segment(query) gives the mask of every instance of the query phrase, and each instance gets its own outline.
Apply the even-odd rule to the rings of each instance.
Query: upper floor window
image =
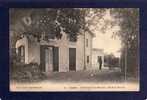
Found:
[[[88,47],[88,39],[86,39],[86,47]]]

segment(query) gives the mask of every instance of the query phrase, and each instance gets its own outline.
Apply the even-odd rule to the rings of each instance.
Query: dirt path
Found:
[[[31,82],[33,83],[28,82],[22,83],[11,82],[10,86],[10,90],[13,91],[113,91],[111,90],[118,91],[135,91],[139,90],[139,84],[135,82],[129,82],[131,81],[125,82],[124,80],[124,76],[121,75],[119,71],[115,70],[104,70],[100,71],[96,70],[92,70],[90,71],[86,71],[68,72],[58,72],[50,73],[47,78],[47,79],[37,82]]]

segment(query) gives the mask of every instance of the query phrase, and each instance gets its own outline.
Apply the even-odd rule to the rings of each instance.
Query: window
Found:
[[[87,63],[89,63],[89,56],[87,56]]]
[[[18,49],[18,53],[19,61],[23,63],[25,62],[25,50],[24,46],[20,46]]]
[[[88,47],[88,39],[86,39],[86,47]]]

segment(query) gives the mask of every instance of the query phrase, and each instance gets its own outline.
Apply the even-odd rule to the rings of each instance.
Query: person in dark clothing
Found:
[[[99,70],[101,70],[102,66],[102,58],[100,56],[98,62],[99,60]]]

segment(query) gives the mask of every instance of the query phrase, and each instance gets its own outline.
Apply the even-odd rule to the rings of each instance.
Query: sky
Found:
[[[115,32],[119,30],[119,27],[117,26],[114,27],[107,30],[106,31],[105,33],[100,32],[102,31],[95,30],[94,34],[95,32],[95,37],[93,39],[93,48],[96,48],[103,49],[105,54],[112,54],[116,56],[117,57],[121,56],[120,55],[120,52],[117,52],[120,50],[121,46],[121,42],[117,36],[115,39],[113,38],[112,37],[113,32]],[[112,18],[108,12],[104,17],[106,19],[107,19],[111,20]]]

